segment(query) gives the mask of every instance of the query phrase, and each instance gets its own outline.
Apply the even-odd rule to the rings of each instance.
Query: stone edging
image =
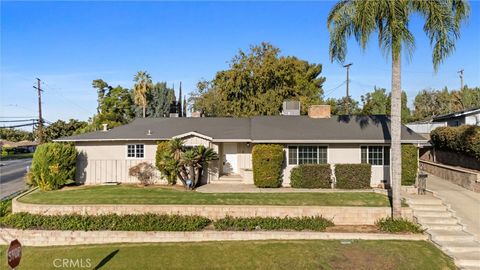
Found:
[[[148,205],[126,204],[103,204],[81,205],[53,205],[22,203],[17,199],[29,193],[24,194],[12,200],[12,209],[13,213],[24,212],[43,215],[61,215],[72,214],[89,215],[116,214],[122,215],[131,214],[144,214],[148,213],[161,214],[196,215],[203,216],[214,220],[222,218],[226,216],[239,217],[291,217],[322,216],[333,221],[337,225],[373,225],[379,219],[390,216],[391,212],[391,207],[358,207],[314,206],[286,206],[264,205]],[[413,213],[410,208],[402,207],[402,216],[407,219],[413,219]]]
[[[428,236],[424,234],[397,234],[375,233],[345,233],[323,232],[269,231],[209,231],[187,232],[162,232],[158,231],[152,232],[130,231],[69,231],[47,230],[34,230],[2,229],[0,233],[0,245],[5,245],[14,239],[18,239],[24,246],[56,246],[73,245],[96,244],[123,243],[157,243],[180,242],[224,241],[270,240],[409,240],[413,241],[428,240]]]

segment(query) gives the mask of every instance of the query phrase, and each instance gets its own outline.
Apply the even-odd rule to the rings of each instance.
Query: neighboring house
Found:
[[[471,125],[475,125],[480,126],[480,106],[475,108],[467,109],[465,110],[448,114],[440,115],[432,117],[432,122],[437,123],[445,123],[445,126],[450,126]]]
[[[18,142],[13,142],[5,140],[0,140],[0,150],[2,150],[4,146],[5,147],[13,148],[15,152],[20,152],[24,153],[28,152],[30,153],[35,152],[38,142],[34,141],[29,141],[25,140]]]
[[[252,147],[256,144],[266,143],[283,145],[285,150],[285,161],[283,175],[283,186],[289,186],[290,170],[299,164],[314,163],[327,163],[332,164],[369,162],[372,166],[371,186],[375,186],[390,181],[390,137],[389,118],[385,116],[330,116],[330,106],[321,105],[310,109],[308,116],[291,115],[273,116],[262,116],[246,118],[209,117],[189,118],[146,118],[136,119],[132,123],[111,129],[57,139],[61,142],[74,142],[80,154],[77,163],[77,181],[86,184],[97,184],[105,182],[137,182],[136,178],[128,177],[128,168],[143,161],[155,163],[156,142],[180,137],[187,146],[202,145],[213,148],[219,155],[220,159],[211,163],[203,182],[216,182],[253,183],[252,164]],[[427,142],[424,138],[402,125],[402,143],[418,145]]]
[[[478,107],[469,109],[453,113],[433,116],[431,120],[419,121],[406,124],[406,126],[416,132],[429,139],[429,135],[431,131],[438,127],[447,126],[473,125],[480,126],[480,107]]]

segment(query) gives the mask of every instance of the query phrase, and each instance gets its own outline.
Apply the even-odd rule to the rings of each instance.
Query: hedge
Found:
[[[42,190],[53,190],[58,189],[70,181],[74,181],[75,176],[77,153],[74,145],[65,143],[46,143],[38,146],[33,156],[31,168],[27,176],[27,180],[30,185],[37,186]]]
[[[361,164],[336,164],[335,166],[336,188],[343,189],[366,189],[371,188],[370,184],[371,178],[371,165],[363,163]]]
[[[78,230],[89,231],[100,230],[123,231],[195,231],[202,230],[212,222],[207,218],[198,216],[160,215],[152,214],[130,215],[118,215],[114,214],[94,216],[72,215],[61,215],[51,216],[37,215],[26,213],[14,213],[0,219],[1,226],[19,229],[67,230]]]
[[[258,144],[253,147],[252,153],[253,173],[254,183],[257,187],[268,188],[276,188],[281,186],[282,180],[282,174],[284,159],[284,153],[282,145],[268,144]]]
[[[290,183],[292,187],[297,188],[331,188],[331,169],[329,164],[303,164],[292,168],[290,176]]]
[[[413,145],[409,144],[410,145],[402,145],[401,151],[402,151],[402,166],[401,185],[413,185],[416,181],[418,166],[418,158],[417,147]]]
[[[286,217],[282,218],[278,217],[263,217],[243,218],[225,217],[214,222],[214,226],[216,230],[242,231],[265,230],[292,230],[299,231],[304,230],[319,231],[323,231],[330,226],[334,226],[333,222],[320,216],[316,216],[314,217]]]
[[[423,231],[419,225],[408,220],[401,218],[391,219],[393,218],[382,218],[375,223],[378,228],[382,231],[392,233],[403,233],[407,232],[414,233],[422,233]]]
[[[460,152],[474,157],[480,160],[480,126],[468,125],[463,125],[458,127],[439,127],[432,131],[431,131],[430,135],[431,141],[436,148],[441,149],[450,150],[456,152]]]

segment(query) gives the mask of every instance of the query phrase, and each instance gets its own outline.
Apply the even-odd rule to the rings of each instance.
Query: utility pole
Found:
[[[39,115],[38,130],[38,142],[40,145],[43,141],[43,122],[42,113],[41,96],[41,92],[43,91],[41,88],[41,81],[39,78],[35,78],[37,79],[37,86],[33,86],[33,88],[37,89],[38,97],[38,111]]]
[[[464,84],[463,75],[464,71],[462,68],[461,70],[456,73],[458,73],[461,80],[461,86],[460,91],[464,88]]]
[[[345,106],[347,115],[348,114],[350,113],[349,110],[349,69],[352,64],[353,66],[353,63],[350,63],[343,66],[344,67],[346,68],[346,99]]]

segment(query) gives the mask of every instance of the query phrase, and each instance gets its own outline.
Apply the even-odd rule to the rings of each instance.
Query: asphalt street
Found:
[[[17,160],[0,161],[0,199],[8,196],[14,193],[25,189],[26,187],[24,179],[28,168],[31,164],[32,159],[19,159]]]

